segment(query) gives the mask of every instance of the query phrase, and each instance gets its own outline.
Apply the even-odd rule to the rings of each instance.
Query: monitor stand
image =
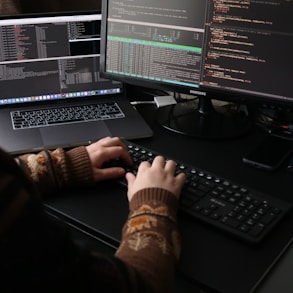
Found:
[[[206,96],[198,98],[200,100],[181,102],[176,104],[158,108],[156,112],[156,121],[165,128],[174,132],[190,136],[206,139],[224,139],[242,136],[248,132],[252,124],[251,118],[243,111],[236,112],[228,111],[225,107],[219,106],[214,106],[210,98]]]

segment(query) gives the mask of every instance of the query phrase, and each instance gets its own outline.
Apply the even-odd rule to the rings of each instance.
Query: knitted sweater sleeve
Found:
[[[19,0],[1,0],[0,3],[0,14],[2,15],[6,15],[19,14],[21,11],[20,4]]]
[[[27,154],[17,157],[16,160],[18,164],[23,170],[27,177],[33,182],[40,194],[51,193],[59,189],[83,185],[88,185],[94,182],[90,160],[86,148],[82,146],[82,147],[75,148],[68,151],[65,151],[61,148],[51,151],[42,151],[36,154]]]
[[[180,251],[180,237],[176,223],[176,214],[178,206],[178,201],[173,194],[163,189],[152,188],[139,191],[133,198],[130,203],[130,211],[128,219],[123,229],[123,237],[119,248],[116,253],[116,257],[120,259],[127,264],[130,270],[135,269],[138,273],[144,284],[145,292],[172,292],[174,287],[174,270],[175,264],[179,257]]]
[[[49,285],[52,293],[57,288],[62,288],[64,292],[74,291],[87,292],[155,292],[172,292],[174,287],[174,268],[180,252],[180,239],[176,222],[176,214],[178,206],[178,201],[175,196],[166,190],[154,188],[141,190],[134,195],[129,205],[129,216],[124,226],[120,245],[114,257],[102,255],[97,251],[85,251],[74,244],[67,229],[47,216],[44,212],[39,197],[36,197],[30,181],[36,182],[40,190],[50,186],[54,188],[91,182],[91,172],[88,167],[89,160],[86,151],[82,148],[78,148],[66,153],[61,149],[48,153],[44,152],[34,155],[30,154],[19,157],[17,162],[22,166],[22,170],[6,155],[0,151],[0,208],[0,272],[5,281],[0,284],[0,292],[8,288],[13,289],[21,283],[22,289],[34,288],[39,289]],[[52,174],[56,172],[56,179]]]

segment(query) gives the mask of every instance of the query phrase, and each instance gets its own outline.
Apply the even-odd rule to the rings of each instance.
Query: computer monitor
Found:
[[[11,16],[0,16],[0,106],[20,104],[34,102],[47,103],[83,97],[93,97],[110,93],[118,86],[112,82],[103,81],[99,75],[100,33],[102,16],[100,11],[73,11],[71,12],[63,12],[15,15]]]
[[[103,76],[130,84],[199,96],[199,103],[186,102],[157,109],[157,120],[165,127],[180,133],[206,138],[221,138],[241,135],[248,129],[251,121],[243,110],[235,113],[218,111],[211,102],[212,99],[245,103],[259,101],[274,103],[293,103],[293,92],[290,85],[293,79],[293,19],[292,15],[293,1],[289,0],[246,1],[206,0],[119,0],[102,0],[102,31],[100,69]]]

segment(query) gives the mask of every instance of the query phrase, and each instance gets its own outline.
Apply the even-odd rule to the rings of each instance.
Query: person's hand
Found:
[[[174,161],[170,160],[166,162],[164,158],[160,156],[157,156],[151,165],[149,162],[142,162],[140,165],[136,176],[129,172],[125,175],[128,183],[128,200],[130,201],[135,193],[141,189],[150,188],[161,188],[169,191],[179,198],[181,190],[186,179],[186,175],[183,173],[181,173],[176,176],[174,175],[176,166]]]
[[[112,179],[120,177],[125,174],[125,170],[120,167],[115,167],[103,168],[103,164],[113,159],[119,158],[123,160],[126,165],[132,165],[132,159],[128,153],[127,148],[121,140],[117,137],[106,137],[98,141],[87,146],[86,147],[91,163],[95,181],[99,181],[108,179]]]

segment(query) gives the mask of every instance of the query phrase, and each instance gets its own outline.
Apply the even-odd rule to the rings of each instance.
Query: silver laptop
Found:
[[[99,74],[100,36],[101,13],[92,12],[75,12],[59,14],[10,17],[0,18],[0,147],[13,154],[49,149],[57,147],[70,147],[87,144],[106,136],[117,136],[128,139],[142,138],[152,136],[152,131],[140,115],[131,105],[125,95],[122,83],[101,78]]]

